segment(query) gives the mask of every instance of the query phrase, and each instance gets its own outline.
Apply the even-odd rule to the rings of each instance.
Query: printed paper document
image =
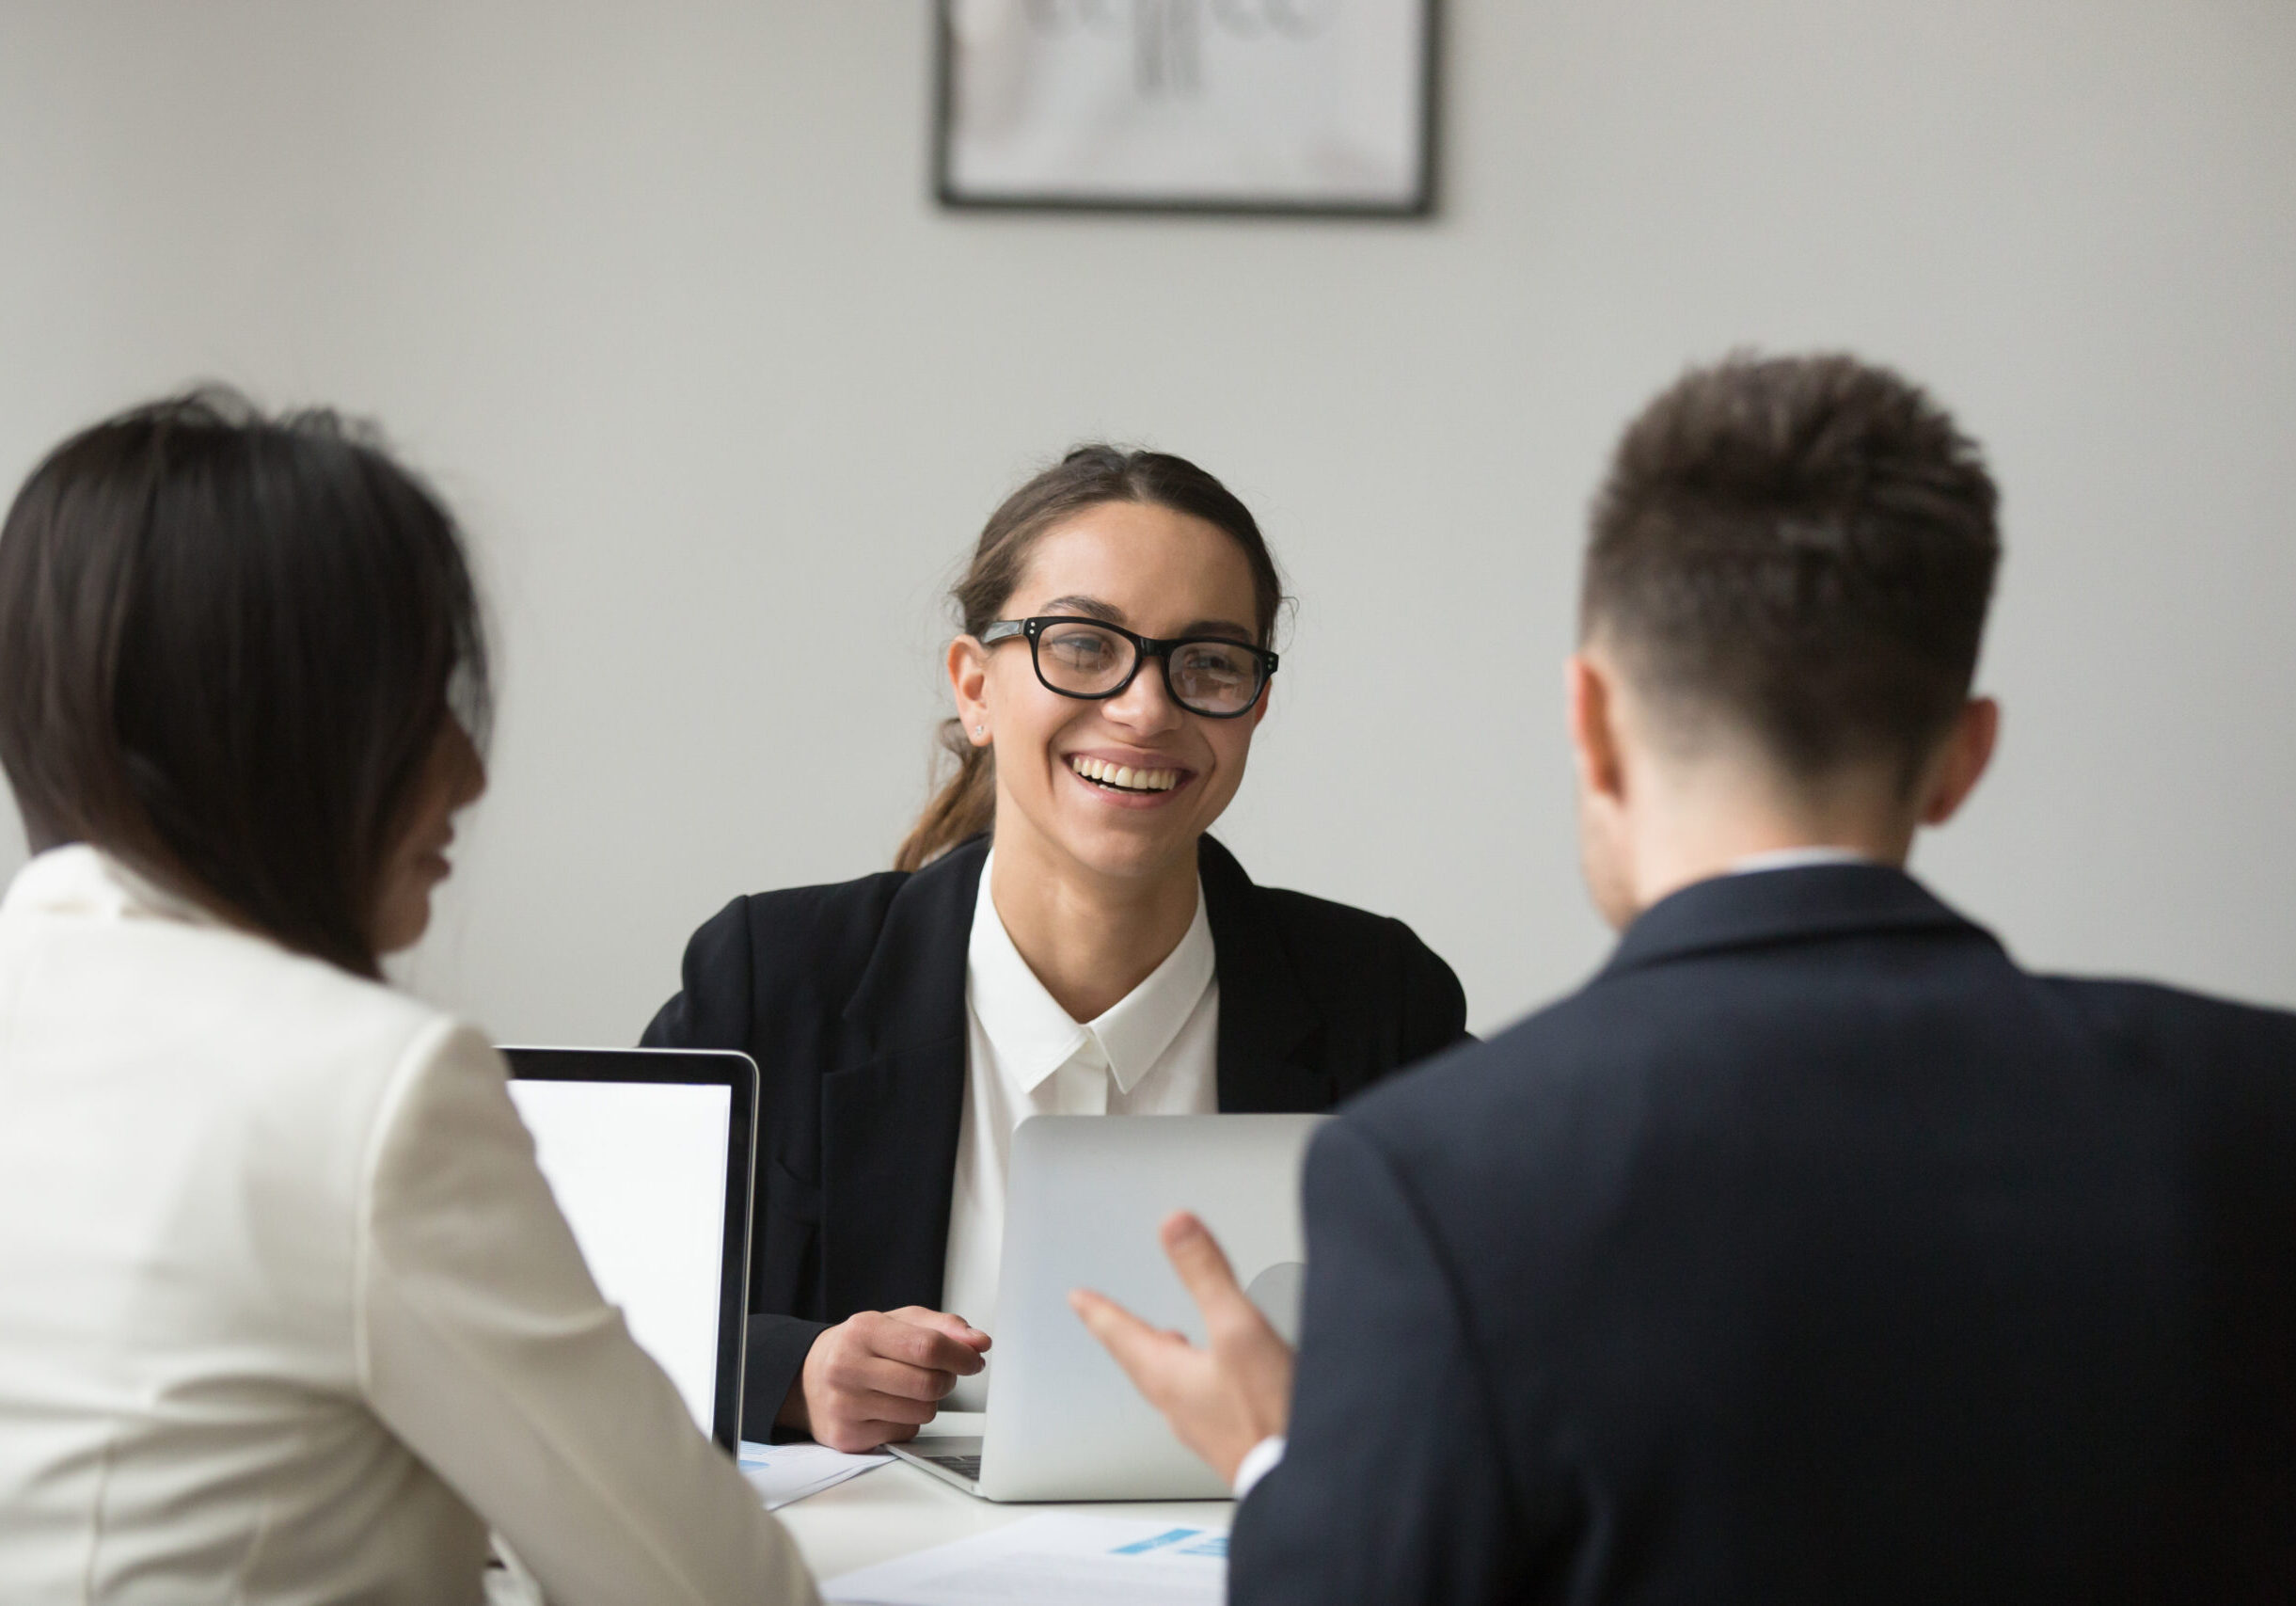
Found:
[[[770,1445],[743,1440],[739,1447],[739,1467],[768,1510],[775,1510],[890,1462],[894,1458],[883,1452],[851,1455],[811,1442]]]
[[[1032,1517],[979,1535],[844,1575],[822,1585],[824,1601],[887,1606],[1072,1606],[1081,1599],[1098,1606],[1220,1606],[1225,1598],[1227,1533],[1153,1520],[1054,1513]]]

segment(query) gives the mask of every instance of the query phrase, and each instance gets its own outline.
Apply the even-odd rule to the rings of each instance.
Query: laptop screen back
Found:
[[[717,1421],[733,1089],[723,1084],[531,1078],[523,1073],[510,1084],[511,1096],[535,1141],[538,1162],[605,1297],[621,1308],[634,1338],[663,1367],[705,1436]]]

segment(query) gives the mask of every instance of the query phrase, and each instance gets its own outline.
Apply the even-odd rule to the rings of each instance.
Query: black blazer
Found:
[[[1305,1185],[1310,1266],[1288,1455],[1241,1506],[1232,1528],[1230,1598],[1241,1606],[1521,1602],[1883,1603],[2296,1599],[2296,1017],[2146,986],[2036,978],[1905,875],[1876,867],[1828,867],[1715,879],[1648,910],[1589,987],[1502,1035],[1373,1090],[1318,1136]]]
[[[988,839],[968,842],[922,870],[737,898],[694,934],[684,958],[683,985],[644,1031],[644,1045],[741,1049],[757,1061],[762,1078],[743,1431],[762,1440],[817,1333],[859,1311],[940,1305],[966,1067],[966,974],[969,939]],[[1465,1034],[1465,997],[1452,971],[1401,922],[1251,882],[1231,855],[1207,836],[1198,862],[1218,974],[1217,1091],[1222,1111],[1324,1111],[1389,1072],[1457,1042]]]

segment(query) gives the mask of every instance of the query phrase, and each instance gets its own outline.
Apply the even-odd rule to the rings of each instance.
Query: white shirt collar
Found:
[[[1176,948],[1127,995],[1092,1022],[1079,1025],[1054,1000],[1017,949],[992,903],[993,851],[983,865],[968,953],[968,999],[1005,1073],[1023,1091],[1031,1091],[1080,1052],[1095,1048],[1104,1057],[1119,1091],[1128,1093],[1163,1056],[1198,1004],[1215,976],[1215,951],[1199,883],[1195,917]]]
[[[1728,867],[1728,874],[1743,874],[1834,865],[1870,865],[1877,862],[1868,855],[1853,850],[1831,846],[1800,846],[1753,853],[1735,860]]]

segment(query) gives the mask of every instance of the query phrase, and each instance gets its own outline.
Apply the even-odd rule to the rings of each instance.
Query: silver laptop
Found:
[[[913,1443],[888,1446],[896,1455],[972,1493],[999,1502],[1223,1499],[1230,1492],[1215,1473],[1180,1443],[1070,1310],[1067,1295],[1077,1286],[1098,1289],[1150,1323],[1203,1341],[1202,1319],[1163,1253],[1157,1229],[1175,1209],[1193,1210],[1217,1236],[1249,1294],[1288,1339],[1295,1340],[1305,1257],[1298,1194],[1306,1147],[1323,1116],[1216,1115],[1161,1117],[1034,1117],[1015,1132],[987,1412],[979,1437],[935,1436],[929,1424]]]
[[[701,1429],[732,1454],[738,1449],[758,1071],[746,1054],[708,1051],[506,1047],[511,1097],[535,1141],[536,1159],[604,1296],[621,1308],[632,1336],[662,1366]]]

